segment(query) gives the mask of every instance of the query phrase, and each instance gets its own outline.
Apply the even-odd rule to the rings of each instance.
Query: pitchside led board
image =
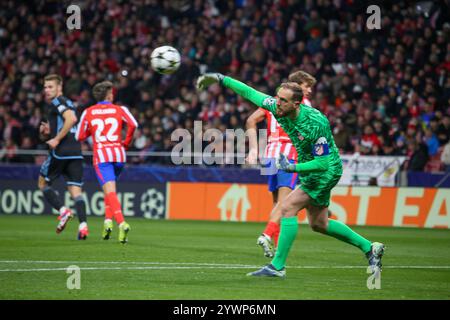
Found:
[[[333,214],[332,218],[340,220],[350,225],[393,226],[436,228],[450,228],[450,189],[377,187],[358,187],[340,186],[333,189],[330,209]],[[272,206],[272,198],[265,185],[259,184],[188,183],[173,182],[169,184],[167,191],[170,196],[166,213],[166,219],[188,219],[234,221],[267,222]],[[300,223],[306,223],[306,213],[302,210],[298,215]]]
[[[152,184],[129,182],[121,182],[118,186],[118,196],[122,206],[123,213],[125,217],[142,217],[150,219],[165,219],[166,195],[166,184]],[[49,204],[45,201],[41,191],[37,189],[35,181],[31,182],[28,180],[0,180],[0,214],[31,214],[35,215],[50,214],[57,214],[56,210],[52,209]],[[96,181],[91,181],[83,185],[83,194],[86,200],[87,215],[100,216],[104,216],[104,196]],[[54,185],[58,193],[64,197],[64,204],[74,210],[74,203],[71,199],[70,195],[65,189],[62,181],[58,181]]]
[[[118,194],[122,204],[123,212],[126,217],[142,217],[150,219],[174,219],[250,222],[267,222],[272,206],[272,197],[265,184],[253,184],[172,182],[153,184],[137,182],[121,182],[118,187]],[[450,228],[450,189],[377,187],[358,187],[340,186],[333,189],[330,209],[334,218],[351,225],[390,226],[432,228]],[[35,186],[35,182],[12,180],[1,180],[0,185],[0,214],[56,214],[44,200],[42,194]],[[88,215],[104,216],[103,194],[95,181],[85,183],[84,188],[87,204]],[[63,185],[60,181],[56,186],[60,194],[64,194],[65,204],[73,208],[73,203]],[[303,210],[299,215],[299,223],[306,223],[306,216]]]

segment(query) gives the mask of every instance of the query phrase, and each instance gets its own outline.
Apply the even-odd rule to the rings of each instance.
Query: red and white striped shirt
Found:
[[[268,111],[263,109],[267,120],[268,140],[267,145],[265,151],[265,158],[272,158],[277,159],[282,152],[288,159],[290,159],[297,161],[297,153],[295,148],[292,144],[288,136],[283,129],[282,129],[272,113]]]
[[[289,137],[281,127],[277,121],[272,113],[264,109],[262,109],[264,112],[267,120],[268,136],[268,141],[265,152],[265,158],[278,158],[281,153],[285,155],[289,160],[293,160],[297,163],[297,152],[295,148],[291,142]],[[311,106],[311,102],[305,97],[301,103],[306,105]]]
[[[91,136],[93,140],[93,164],[96,165],[100,163],[111,162],[126,162],[126,155],[125,150],[130,144],[138,124],[133,116],[126,107],[115,105],[107,101],[103,101],[86,109],[82,114],[76,134],[76,140],[82,141]],[[127,130],[125,139],[122,142],[122,131],[123,123],[126,123]]]
[[[311,101],[309,99],[305,98],[303,98],[302,103],[302,104],[306,105],[310,107],[312,107]]]

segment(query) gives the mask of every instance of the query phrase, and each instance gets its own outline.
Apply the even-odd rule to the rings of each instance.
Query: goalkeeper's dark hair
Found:
[[[93,88],[92,93],[94,98],[98,103],[98,101],[102,101],[106,99],[106,97],[110,91],[111,90],[113,89],[113,83],[109,81],[102,81],[104,82],[97,83]]]
[[[301,102],[303,99],[303,91],[298,83],[292,82],[284,82],[286,83],[282,83],[279,87],[278,90],[281,88],[290,90],[293,93],[292,98],[293,101],[297,101]]]
[[[316,84],[317,80],[310,74],[304,71],[300,70],[295,72],[294,72],[289,75],[288,80],[290,82],[294,82],[300,85],[305,84],[309,85],[307,86],[312,87]]]

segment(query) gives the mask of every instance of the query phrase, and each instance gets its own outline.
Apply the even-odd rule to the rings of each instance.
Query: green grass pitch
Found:
[[[132,228],[129,243],[123,246],[117,242],[117,227],[113,232],[113,238],[107,242],[100,239],[102,223],[100,218],[89,217],[90,237],[87,241],[76,241],[77,220],[71,221],[65,231],[59,235],[55,234],[56,220],[54,216],[0,216],[0,299],[197,299],[204,300],[277,299],[288,300],[311,299],[450,299],[450,231],[400,228],[358,227],[353,228],[371,241],[382,241],[388,246],[383,262],[384,267],[381,278],[381,289],[368,290],[367,286],[366,261],[358,249],[330,237],[315,233],[302,224],[288,260],[287,275],[286,279],[246,277],[246,273],[252,271],[268,262],[256,244],[256,238],[265,226],[261,223],[211,222],[129,219]],[[74,264],[81,268],[81,289],[68,290],[67,285],[68,274],[65,268]]]

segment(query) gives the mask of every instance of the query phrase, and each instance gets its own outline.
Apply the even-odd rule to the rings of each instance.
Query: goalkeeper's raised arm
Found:
[[[232,90],[237,94],[250,101],[257,106],[265,108],[270,111],[273,112],[273,111],[269,105],[273,105],[274,108],[276,103],[268,104],[269,99],[273,99],[272,102],[275,102],[275,99],[269,95],[263,93],[237,80],[219,73],[206,73],[198,78],[197,83],[197,88],[201,90],[206,88],[215,83],[218,83]]]
[[[276,98],[258,91],[251,87],[237,80],[219,73],[208,73],[199,77],[197,81],[197,89],[205,89],[216,82],[230,89],[239,95],[255,104],[256,106],[261,107],[269,111],[279,117],[286,117],[294,118],[298,115],[301,102],[303,99],[303,93],[301,88],[297,83],[289,82],[281,84],[277,92],[277,96]]]

